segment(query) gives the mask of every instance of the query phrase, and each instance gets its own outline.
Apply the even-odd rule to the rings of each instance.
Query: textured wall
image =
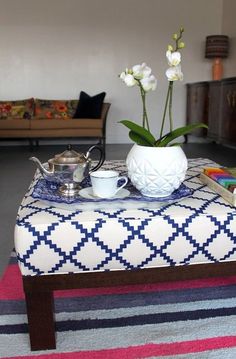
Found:
[[[145,61],[151,66],[158,80],[158,89],[148,97],[149,115],[153,131],[157,133],[162,114],[167,86],[165,71],[167,67],[165,56],[166,46],[170,41],[170,37],[180,26],[184,26],[186,30],[185,36],[186,48],[183,53],[183,62],[184,82],[176,84],[174,91],[174,117],[176,126],[184,124],[186,98],[185,83],[200,80],[207,80],[211,78],[210,61],[204,58],[205,37],[210,34],[221,33],[222,19],[222,0],[145,0],[39,0],[0,0],[0,41],[1,45],[0,58],[0,99],[17,99],[31,96],[43,98],[76,98],[83,89],[92,95],[105,90],[107,94],[106,100],[112,103],[108,126],[108,143],[129,143],[127,130],[117,123],[120,119],[127,118],[138,120],[141,116],[141,102],[136,88],[127,88],[118,78],[118,74],[126,67]]]

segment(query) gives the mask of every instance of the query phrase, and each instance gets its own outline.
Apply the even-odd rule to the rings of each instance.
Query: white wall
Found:
[[[229,77],[236,76],[236,26],[235,22],[236,8],[236,1],[234,0],[224,0],[223,6],[222,27],[222,34],[228,35],[229,37],[230,44],[229,51],[229,56],[226,60],[225,58],[223,65],[224,65],[224,77]]]
[[[209,80],[211,76],[211,61],[204,59],[205,36],[221,33],[222,26],[223,0],[118,0],[0,0],[0,99],[19,99],[31,96],[42,98],[77,98],[82,89],[92,95],[102,91],[107,91],[106,101],[113,103],[108,118],[107,143],[129,143],[127,131],[118,121],[127,118],[138,121],[141,117],[141,102],[136,88],[127,88],[118,78],[118,74],[125,68],[144,61],[151,67],[158,80],[158,87],[156,91],[148,95],[149,115],[153,132],[158,132],[163,109],[167,85],[165,73],[167,67],[165,52],[171,36],[182,25],[186,30],[184,38],[187,47],[183,50],[183,64],[184,82],[175,84],[173,103],[175,126],[184,125],[186,96],[185,83],[202,80]],[[230,11],[226,5],[227,16]]]

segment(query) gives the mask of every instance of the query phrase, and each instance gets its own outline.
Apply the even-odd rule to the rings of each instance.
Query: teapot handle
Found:
[[[97,145],[93,145],[95,146],[91,146],[87,152],[85,157],[88,159],[90,157],[90,153],[95,149],[98,149],[100,152],[100,157],[99,161],[94,167],[89,170],[89,174],[94,171],[95,171],[101,167],[105,160],[105,156],[104,151],[101,146]]]

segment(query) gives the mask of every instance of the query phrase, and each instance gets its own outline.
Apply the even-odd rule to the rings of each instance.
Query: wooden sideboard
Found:
[[[194,132],[193,135],[196,136],[206,137],[220,143],[236,144],[236,77],[229,78],[218,81],[207,81],[187,84],[187,124],[202,122],[208,124],[208,130],[202,129]]]

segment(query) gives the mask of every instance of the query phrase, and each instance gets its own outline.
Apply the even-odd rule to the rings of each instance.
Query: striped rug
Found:
[[[8,267],[0,283],[0,358],[73,359],[107,359],[164,358],[180,359],[207,358],[236,359],[236,276],[226,277],[219,277],[214,279],[185,281],[150,285],[140,285],[55,292],[56,329],[57,333],[57,350],[30,352],[27,325],[26,311],[20,275],[15,257],[13,253]]]

